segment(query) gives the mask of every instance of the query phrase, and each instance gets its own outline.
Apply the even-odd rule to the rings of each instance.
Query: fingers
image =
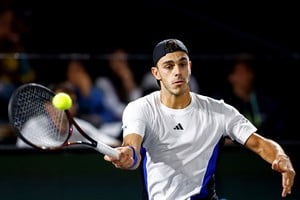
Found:
[[[281,173],[282,175],[282,186],[283,188],[282,193],[282,197],[286,197],[287,195],[291,194],[295,176],[295,171],[289,158],[287,157],[282,158],[281,156],[281,158],[274,160],[274,162],[272,164],[272,169],[277,171]]]
[[[119,159],[114,158],[106,155],[104,157],[105,160],[111,162],[116,168],[127,169],[131,166],[133,162],[132,151],[129,147],[120,147],[116,148],[120,151]]]
[[[121,159],[112,161],[112,164],[115,165],[116,168],[119,168],[126,169],[130,167],[133,161],[132,157],[127,154],[123,153],[120,154],[120,158]]]
[[[288,195],[292,193],[292,188],[294,184],[294,181],[296,173],[290,160],[288,156],[280,156],[272,162],[272,169],[281,173],[282,175],[282,187],[283,187],[281,195],[282,197],[286,197]]]
[[[289,194],[291,194],[291,187],[285,186],[284,185],[282,192],[282,197],[285,197]]]
[[[283,173],[282,174],[282,184],[283,188],[282,193],[282,197],[286,197],[289,194],[291,194],[291,192],[293,184],[293,180],[294,180],[292,175],[287,173],[287,172]]]
[[[111,157],[107,155],[105,155],[104,158],[104,160],[111,162],[114,162],[118,160],[118,158],[114,157]],[[115,149],[119,151],[120,152],[119,157],[119,159],[120,159],[122,152],[122,147],[116,147]]]
[[[111,162],[116,161],[114,160],[118,160],[116,158],[108,156],[109,155],[105,155],[104,158],[104,160]]]

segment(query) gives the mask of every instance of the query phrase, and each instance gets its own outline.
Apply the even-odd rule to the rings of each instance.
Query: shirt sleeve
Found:
[[[140,136],[144,137],[146,126],[146,120],[144,112],[145,112],[144,108],[143,107],[138,100],[133,102],[129,103],[124,110],[122,120],[123,137],[129,134],[133,134],[131,133],[142,135]]]
[[[224,107],[225,127],[225,134],[229,136],[232,139],[236,141],[241,144],[244,144],[252,133],[254,133],[258,129],[244,116],[234,107],[230,105],[224,103]]]

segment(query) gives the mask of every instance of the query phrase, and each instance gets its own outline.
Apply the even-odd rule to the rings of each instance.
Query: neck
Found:
[[[166,106],[173,109],[182,109],[186,107],[190,104],[191,100],[191,96],[189,91],[187,91],[182,94],[169,94],[171,93],[165,94],[161,89],[160,94],[160,98],[162,103]]]

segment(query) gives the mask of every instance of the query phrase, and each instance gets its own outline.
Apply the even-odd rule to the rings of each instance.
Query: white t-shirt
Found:
[[[144,159],[144,172],[147,189],[150,200],[179,200],[187,199],[196,194],[202,197],[207,196],[207,185],[209,181],[215,173],[217,157],[221,139],[225,136],[228,136],[239,143],[244,144],[248,138],[257,129],[233,107],[227,104],[222,100],[217,100],[191,92],[191,101],[190,105],[183,109],[171,109],[162,104],[160,100],[160,92],[156,91],[144,97],[138,99],[128,104],[123,113],[123,132],[124,136],[133,133],[140,134],[143,138],[143,142],[142,146],[146,153]]]

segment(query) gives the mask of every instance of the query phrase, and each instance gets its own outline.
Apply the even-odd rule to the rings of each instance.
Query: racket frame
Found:
[[[70,110],[64,110],[65,115],[66,114],[68,121],[69,128],[68,133],[68,135],[62,145],[55,147],[51,147],[39,146],[32,143],[27,139],[23,136],[19,129],[15,125],[15,121],[13,118],[13,112],[15,109],[15,99],[21,90],[22,90],[27,87],[36,87],[40,88],[44,90],[53,96],[56,94],[53,91],[46,87],[40,84],[34,83],[28,83],[22,85],[14,91],[10,98],[8,106],[8,115],[10,123],[12,127],[20,138],[27,144],[37,149],[39,149],[49,151],[58,150],[68,146],[70,146],[78,144],[82,144],[87,145],[94,148],[94,149],[103,154],[119,159],[119,151],[118,151],[112,147],[100,141],[97,141],[90,137],[79,125],[74,119],[74,118],[69,111]],[[69,141],[70,138],[73,133],[74,127],[78,130],[81,135],[89,141],[90,142],[80,141]],[[50,101],[50,100],[45,98],[45,101]]]

